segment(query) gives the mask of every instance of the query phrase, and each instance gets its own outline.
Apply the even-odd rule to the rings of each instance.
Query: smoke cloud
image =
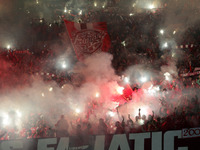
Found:
[[[112,66],[113,55],[106,53],[98,53],[86,58],[82,63],[77,63],[72,71],[82,75],[84,82],[78,87],[71,84],[67,84],[60,88],[54,81],[48,82],[43,81],[40,77],[21,73],[20,70],[15,73],[16,69],[12,64],[6,60],[0,60],[0,69],[2,93],[0,96],[1,101],[0,106],[1,114],[14,110],[14,111],[18,110],[24,115],[32,113],[37,114],[42,114],[46,115],[46,119],[54,125],[62,113],[71,121],[81,118],[85,118],[87,115],[87,111],[92,110],[93,112],[90,117],[90,122],[96,122],[100,117],[104,117],[111,111],[115,111],[115,109],[121,101],[126,101],[122,96],[117,93],[117,88],[122,85],[119,85],[120,77],[115,74],[115,71]],[[133,100],[122,107],[121,106],[120,115],[124,115],[131,114],[132,118],[138,115],[138,110],[140,107],[144,115],[152,114],[152,109],[158,115],[161,107],[163,107],[159,101],[160,97],[166,97],[166,101],[173,104],[175,106],[180,106],[181,102],[178,94],[172,99],[168,98],[174,93],[171,91],[167,91],[168,93],[163,94],[162,89],[156,86],[151,79],[152,77],[156,78],[160,76],[164,79],[164,74],[167,72],[174,77],[178,76],[176,65],[176,61],[172,61],[164,57],[164,60],[167,61],[167,65],[161,66],[160,70],[155,69],[152,65],[145,65],[143,64],[132,66],[125,71],[125,75],[130,77],[130,84],[139,84],[141,90],[133,93]],[[195,1],[191,4],[185,0],[186,1],[176,1],[178,2],[170,1],[168,5],[169,8],[165,12],[163,25],[172,30],[177,29],[169,26],[172,24],[178,25],[178,28],[184,30],[199,21],[195,13],[195,9],[198,3]],[[146,77],[148,82],[144,86],[140,79],[142,76]],[[5,2],[5,6],[13,7],[13,3]],[[1,26],[1,30],[5,30],[5,27],[11,21],[7,21],[5,26]],[[5,20],[5,14],[10,12],[4,12],[0,19]],[[17,25],[13,28],[13,31],[20,31]],[[190,93],[191,89],[185,91],[185,93]],[[43,10],[49,13],[47,7]],[[187,3],[190,7],[184,7]],[[173,81],[165,81],[169,84]],[[118,120],[117,114],[114,119]],[[23,34],[16,32],[16,34],[23,35]],[[80,3],[81,7],[85,3]],[[89,108],[89,106],[93,106],[95,108]],[[1,7],[5,8],[2,4],[1,2]],[[192,98],[191,94],[188,98]]]

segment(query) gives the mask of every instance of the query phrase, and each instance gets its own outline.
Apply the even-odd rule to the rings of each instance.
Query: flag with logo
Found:
[[[77,23],[64,20],[68,33],[69,36],[71,40],[72,45],[74,49],[78,59],[81,60],[86,56],[88,56],[94,53],[102,51],[107,52],[109,49],[111,44],[109,34],[108,36],[107,29],[107,25],[105,22],[87,23]]]

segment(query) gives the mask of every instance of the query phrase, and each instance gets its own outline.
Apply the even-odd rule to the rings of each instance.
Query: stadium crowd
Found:
[[[127,14],[122,15],[115,12],[99,11],[91,11],[84,15],[78,16],[79,20],[84,23],[93,22],[97,22],[106,21],[108,28],[108,32],[111,38],[112,46],[109,52],[113,55],[113,67],[115,68],[116,72],[120,74],[122,72],[129,66],[137,64],[147,64],[151,63],[153,67],[158,67],[166,63],[165,60],[158,61],[164,54],[173,55],[173,57],[179,57],[180,54],[182,59],[178,59],[177,66],[179,73],[181,73],[189,71],[193,71],[196,66],[199,67],[199,53],[198,55],[199,47],[199,40],[198,36],[199,34],[198,23],[188,29],[183,33],[177,33],[173,36],[179,36],[183,37],[177,42],[176,46],[193,44],[193,47],[185,48],[181,49],[181,51],[184,51],[184,55],[178,51],[176,53],[172,53],[171,49],[175,49],[174,45],[170,45],[163,51],[161,47],[159,31],[164,13],[163,11],[158,11],[155,13],[151,12],[138,14],[131,16]],[[72,49],[69,38],[65,36],[66,31],[65,26],[63,21],[56,23],[52,23],[46,22],[44,18],[42,21],[40,19],[36,20],[32,20],[27,31],[29,36],[25,38],[23,43],[15,49],[16,48],[11,48],[11,52],[16,51],[23,51],[28,49],[31,53],[31,59],[26,57],[28,59],[19,59],[16,63],[16,58],[14,58],[14,64],[26,65],[32,63],[32,72],[37,72],[42,69],[47,69],[43,71],[55,72],[55,69],[51,66],[55,66],[56,61],[55,56],[60,56],[60,51],[56,50],[59,49],[66,50],[66,47]],[[64,16],[71,21],[76,21],[77,17]],[[76,63],[75,53],[73,51],[73,62]],[[6,49],[2,49],[1,51],[6,51]],[[27,69],[27,66],[22,68]],[[23,60],[25,62],[18,62]],[[188,69],[191,67],[192,70]],[[47,62],[47,57],[49,59]],[[145,28],[145,31],[142,29]]]
[[[88,119],[82,120],[79,118],[70,122],[67,115],[61,115],[56,124],[54,125],[46,120],[45,115],[51,115],[51,113],[43,115],[41,114],[28,114],[26,121],[21,124],[21,129],[17,128],[15,120],[15,112],[10,112],[9,114],[12,119],[12,123],[5,127],[2,123],[2,117],[1,122],[0,134],[1,140],[20,139],[40,138],[49,137],[58,137],[79,136],[109,134],[139,133],[143,132],[156,131],[161,131],[174,130],[186,128],[198,127],[200,124],[200,116],[199,97],[193,95],[199,91],[192,91],[192,89],[190,94],[180,95],[179,100],[181,103],[176,107],[173,106],[173,103],[163,100],[165,99],[160,100],[160,109],[158,114],[155,114],[153,110],[152,113],[147,116],[140,114],[141,109],[139,107],[138,113],[135,118],[132,118],[130,114],[127,114],[127,116],[121,116],[119,112],[114,112],[119,116],[119,121],[114,121],[112,117],[114,117],[109,115],[104,118],[95,118],[96,120],[92,122]],[[178,89],[174,89],[174,92],[181,92],[176,90]],[[190,96],[194,96],[192,99],[189,99]],[[172,97],[176,95],[175,93],[173,96]]]
[[[113,121],[112,117],[96,118],[96,123],[91,123],[89,119],[83,120],[78,119],[71,122],[67,121],[67,116],[61,115],[61,117],[55,125],[48,122],[42,114],[29,114],[25,122],[23,122],[21,130],[15,127],[15,113],[11,112],[10,115],[13,120],[12,126],[4,127],[0,118],[0,136],[1,140],[17,139],[22,138],[30,139],[30,138],[53,137],[76,136],[86,135],[109,134],[135,133],[151,131],[161,131],[194,127],[200,126],[200,112],[198,92],[200,85],[200,78],[196,76],[182,78],[183,77],[179,77],[177,82],[173,82],[166,87],[161,89],[163,96],[160,100],[160,109],[159,114],[152,112],[150,116],[140,115],[140,108],[136,117],[134,118],[129,114],[127,114],[128,117],[121,116],[119,112],[116,112],[119,117],[119,121]],[[118,14],[115,12],[110,12],[105,10],[93,11],[79,17],[78,20],[85,23],[90,22],[95,22],[106,21],[108,26],[108,32],[111,38],[112,46],[109,52],[113,55],[113,59],[112,64],[117,74],[120,74],[130,66],[138,64],[150,64],[158,69],[163,64],[167,64],[167,60],[161,59],[165,55],[173,57],[171,51],[174,47],[171,45],[162,51],[160,46],[159,35],[160,22],[162,22],[163,15],[163,11],[149,12],[134,15],[124,14]],[[59,51],[53,49],[51,45],[59,45],[64,48],[67,45],[71,48],[69,39],[62,40],[66,31],[65,26],[63,21],[56,23],[49,23],[39,19],[40,20],[32,20],[29,26],[28,34],[30,39],[24,40],[24,45],[16,49],[12,48],[8,50],[2,50],[1,54],[1,58],[10,64],[9,69],[10,74],[17,74],[19,85],[29,83],[21,74],[34,74],[43,72],[55,75],[43,78],[46,80],[55,80],[58,84],[63,83],[70,82],[70,75],[65,70],[61,71],[56,68],[56,57],[60,55]],[[194,47],[181,49],[184,53],[181,59],[178,59],[177,66],[179,74],[191,72],[200,65],[199,60],[200,57],[198,44],[200,39],[200,33],[196,23],[194,26],[188,29],[183,34],[182,38],[177,45],[185,44],[194,44]],[[13,82],[8,79],[6,73],[1,79],[1,87],[12,86]],[[175,108],[172,101],[167,101],[174,98],[181,103]],[[77,61],[74,52],[70,57],[75,65]],[[77,20],[77,17],[64,16],[71,21]],[[169,96],[166,92],[170,92]]]

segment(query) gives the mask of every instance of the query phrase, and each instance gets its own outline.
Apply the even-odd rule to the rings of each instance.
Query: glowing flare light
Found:
[[[145,82],[147,81],[147,78],[145,77],[141,77],[140,81],[144,83]]]
[[[95,94],[96,99],[97,98],[101,95],[97,92],[96,94]]]
[[[80,10],[79,13],[79,15],[82,15],[82,10]]]
[[[108,111],[108,115],[111,117],[114,117],[115,115],[115,113],[111,111],[109,113]]]
[[[10,125],[11,121],[8,115],[9,114],[3,113],[3,125],[6,126]]]
[[[164,72],[165,80],[170,81],[171,79],[171,74],[168,72],[166,72],[165,74]]]
[[[42,97],[45,97],[44,93],[41,93]]]
[[[150,9],[154,9],[156,7],[152,4],[151,4],[147,7]]]
[[[140,108],[140,117],[144,116],[142,115],[148,116],[149,112],[148,114],[148,106],[144,105],[138,108]],[[138,110],[137,108],[134,112],[134,114],[138,114]]]
[[[164,35],[162,34],[164,34],[164,30],[162,28],[160,31],[160,34]]]
[[[124,80],[126,83],[129,83],[130,79],[127,77],[125,77]]]
[[[67,13],[67,8],[65,6],[64,10],[64,13]]]
[[[62,63],[62,68],[65,69],[67,68],[67,65],[65,61]]]
[[[49,90],[49,92],[52,92],[53,91],[53,87],[50,87]]]
[[[9,45],[7,45],[7,49],[10,49],[12,47]]]
[[[122,42],[121,43],[125,48],[126,44],[126,41],[124,41]]]
[[[168,43],[166,41],[163,45],[164,48],[167,48],[168,47]]]
[[[123,94],[124,87],[118,87],[117,89],[117,93],[121,95]]]
[[[81,112],[79,108],[76,108],[75,111],[78,115],[80,112]]]
[[[21,118],[22,117],[22,113],[18,110],[17,109],[16,113],[19,118]]]
[[[144,120],[143,119],[139,119],[138,122],[140,125],[144,125]]]

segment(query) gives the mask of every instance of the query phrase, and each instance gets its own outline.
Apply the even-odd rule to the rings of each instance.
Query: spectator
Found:
[[[116,129],[115,134],[123,134],[124,132],[124,130],[119,121],[118,120],[115,124]]]
[[[102,118],[100,118],[99,121],[98,130],[98,134],[101,134],[99,135],[103,134],[104,134],[104,135],[108,133],[107,131],[107,127],[108,128],[106,124]]]
[[[58,121],[55,126],[56,126],[56,137],[65,137],[69,136],[68,129],[69,126],[67,121],[64,117],[64,115],[61,115],[60,120],[58,120]]]

